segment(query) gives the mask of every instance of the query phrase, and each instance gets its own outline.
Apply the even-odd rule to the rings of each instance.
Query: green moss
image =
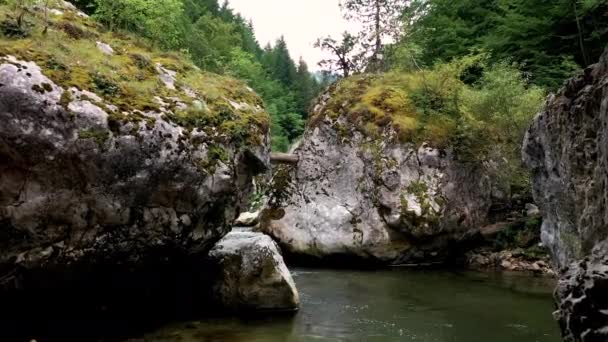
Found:
[[[149,57],[142,54],[136,53],[132,53],[129,55],[136,67],[142,70],[144,70],[150,72],[154,72],[155,70],[151,60]]]
[[[96,91],[100,94],[106,96],[112,97],[116,96],[120,94],[120,88],[116,82],[105,76],[99,73],[95,73],[91,75],[91,79]]]
[[[56,24],[56,27],[66,33],[70,38],[77,39],[92,38],[98,35],[94,33],[81,26],[65,20],[63,20]]]
[[[261,136],[269,130],[269,115],[264,111],[261,99],[241,82],[234,79],[199,71],[188,58],[180,53],[159,51],[153,48],[154,43],[130,34],[107,31],[92,19],[81,17],[67,10],[63,16],[52,16],[48,32],[43,35],[44,21],[43,13],[33,12],[28,15],[32,29],[28,36],[9,39],[0,36],[0,56],[12,55],[19,59],[34,62],[41,66],[43,73],[56,84],[66,90],[72,87],[97,93],[108,103],[118,107],[119,112],[128,112],[128,115],[107,112],[115,122],[145,122],[150,127],[154,122],[137,111],[160,111],[160,107],[154,97],[159,96],[164,102],[171,103],[167,109],[173,111],[166,117],[190,130],[198,128],[223,141],[227,140],[240,144],[262,144]],[[158,62],[168,69],[177,71],[176,90],[168,89],[160,80],[155,67]],[[191,92],[197,94],[197,100],[206,103],[205,108],[183,111],[176,110],[176,101],[167,100],[174,97],[191,108],[195,99],[187,95]],[[102,41],[112,46],[116,54],[109,56],[104,54],[96,47],[96,41]],[[7,16],[10,11],[7,5],[0,5],[0,19]],[[42,93],[50,90],[49,86],[40,83],[34,90]],[[66,107],[71,100],[65,92],[60,103]],[[238,109],[233,108],[229,101],[248,104]]]
[[[64,90],[62,94],[59,103],[60,105],[67,109],[68,106],[72,101],[73,100],[71,94],[68,90]]]
[[[389,73],[378,75],[359,75],[342,80],[330,89],[331,97],[323,112],[311,117],[310,125],[314,127],[325,117],[334,119],[343,116],[363,134],[373,139],[383,136],[385,140],[391,137],[401,142],[411,142],[415,143],[428,142],[437,147],[446,147],[450,142],[450,138],[456,126],[456,122],[453,116],[446,114],[445,108],[454,108],[446,105],[445,93],[436,94],[438,98],[434,100],[427,90],[433,91],[434,87],[428,87],[425,82],[429,82],[430,76],[424,72],[413,73]],[[441,115],[430,115],[426,109],[430,105]],[[396,135],[383,134],[392,130],[396,131]],[[454,86],[446,86],[447,91],[451,91]]]
[[[43,94],[45,93],[45,89],[40,85],[38,84],[34,84],[31,89],[36,92],[41,93],[39,94]]]
[[[53,89],[52,85],[48,83],[44,82],[45,83],[38,84],[34,84],[31,89],[41,94],[43,94],[46,92],[51,92]]]
[[[539,251],[534,248],[540,241],[540,233],[542,222],[542,218],[528,218],[530,219],[512,222],[507,228],[498,233],[494,241],[493,242],[495,250],[501,250],[519,248],[527,250],[532,249],[529,253],[533,254]]]
[[[14,19],[5,19],[0,22],[0,31],[5,37],[12,38],[23,38],[28,37],[31,33],[31,28],[27,21],[20,26]]]
[[[83,130],[79,131],[79,138],[82,139],[92,139],[96,141],[99,145],[103,145],[109,138],[111,133],[107,130],[103,129],[90,129],[88,130]]]
[[[407,192],[417,197],[424,197],[426,196],[428,191],[428,187],[426,183],[417,181],[410,183],[407,188]]]
[[[218,145],[211,145],[209,147],[206,159],[197,162],[197,166],[201,172],[204,172],[210,174],[214,174],[217,168],[218,162],[228,163],[230,160],[230,154],[225,149]]]
[[[433,209],[430,203],[430,199],[428,193],[428,187],[426,183],[418,181],[420,182],[412,182],[406,189],[407,192],[412,195],[415,196],[421,208],[421,216],[422,216],[428,219],[433,219],[436,214]]]
[[[401,210],[400,214],[402,225],[407,228],[409,233],[415,236],[420,236],[425,234],[425,232],[434,227],[439,223],[440,214],[433,209],[428,193],[428,186],[423,182],[412,182],[400,195],[400,200]],[[416,198],[416,202],[420,205],[421,211],[420,215],[409,209],[408,195],[412,195]]]
[[[559,235],[560,240],[562,240],[566,247],[573,253],[572,257],[577,258],[581,258],[583,255],[583,251],[582,244],[581,240],[575,233],[571,232],[560,231]]]

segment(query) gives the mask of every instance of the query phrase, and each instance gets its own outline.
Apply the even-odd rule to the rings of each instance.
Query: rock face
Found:
[[[400,143],[397,132],[389,126],[378,137],[371,137],[357,130],[345,116],[331,117],[327,108],[332,96],[331,91],[322,96],[310,117],[317,118],[309,126],[294,153],[300,160],[295,167],[281,166],[274,176],[269,208],[262,215],[261,229],[276,238],[288,253],[316,258],[331,257],[355,257],[383,263],[395,263],[442,262],[450,253],[451,249],[477,232],[477,228],[487,223],[496,188],[490,176],[494,169],[492,165],[471,165],[457,162],[451,149],[437,149],[427,144]]]
[[[293,311],[299,308],[299,296],[295,284],[276,243],[269,237],[263,234],[245,231],[236,231],[228,234],[211,250],[209,258],[211,263],[217,267],[218,275],[214,277],[213,294],[223,307],[234,310],[261,311]]]
[[[222,147],[230,157],[217,163],[212,173],[200,168],[195,161],[209,159],[210,144],[194,144],[184,128],[164,119],[159,113],[148,112],[141,122],[111,122],[108,113],[102,109],[103,103],[94,103],[76,90],[63,89],[44,76],[37,64],[8,57],[0,66],[0,118],[3,123],[0,128],[0,190],[0,221],[2,225],[2,251],[0,259],[3,263],[27,268],[46,267],[50,265],[68,265],[86,259],[88,263],[107,262],[140,262],[152,250],[169,246],[184,253],[195,254],[207,250],[213,242],[223,236],[236,215],[241,189],[256,171],[256,163],[265,164],[265,147],[247,150],[228,144]],[[71,92],[73,99],[65,106],[59,103],[66,92]],[[37,92],[36,85],[44,84],[45,90]]]
[[[605,310],[608,306],[608,287],[607,276],[608,260],[606,240],[608,236],[608,208],[607,204],[608,188],[608,53],[605,53],[598,63],[589,67],[580,75],[566,82],[564,86],[557,94],[550,97],[545,110],[537,116],[524,141],[523,158],[532,173],[534,196],[543,214],[542,239],[549,248],[561,276],[556,294],[559,309],[556,313],[565,341],[604,341],[608,339],[608,317]]]
[[[259,105],[260,101],[243,83],[200,73],[178,58],[173,61],[180,72],[171,73],[178,81],[170,88],[164,86],[151,63],[159,58],[154,51],[139,47],[138,56],[123,49],[134,45],[124,40],[110,57],[97,49],[95,41],[79,40],[79,48],[66,55],[49,56],[54,64],[28,60],[51,51],[68,51],[75,39],[68,39],[55,22],[48,33],[51,42],[62,42],[62,50],[50,48],[41,51],[14,48],[15,56],[5,52],[22,44],[40,45],[26,40],[0,41],[0,289],[10,291],[82,290],[88,304],[106,309],[110,303],[130,299],[127,289],[134,295],[163,290],[161,282],[174,280],[183,291],[187,285],[180,285],[176,275],[205,270],[186,269],[197,266],[214,244],[226,234],[248,195],[252,176],[266,169],[269,159],[267,115]],[[95,72],[95,63],[85,59],[71,60],[84,45],[89,48],[88,54],[121,72],[121,79]],[[125,299],[110,294],[86,295],[86,291],[124,292]],[[136,64],[145,69],[134,76],[122,72],[139,69]],[[212,91],[217,103],[212,103],[205,94]],[[82,79],[78,87],[69,85],[78,81]],[[71,10],[62,8],[67,17]],[[234,134],[234,127],[242,134]]]

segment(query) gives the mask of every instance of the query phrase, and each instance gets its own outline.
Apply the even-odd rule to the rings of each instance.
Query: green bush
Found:
[[[108,26],[110,30],[121,29],[137,33],[154,41],[159,43],[162,47],[169,48],[175,48],[179,46],[182,35],[180,21],[183,15],[183,3],[179,0],[158,0],[154,1],[142,0],[96,0],[95,7],[95,17],[100,21]]]

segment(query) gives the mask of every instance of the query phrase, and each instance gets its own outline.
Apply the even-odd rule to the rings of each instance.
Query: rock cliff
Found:
[[[565,341],[605,341],[608,337],[608,317],[605,310],[608,306],[608,301],[605,294],[608,290],[608,249],[606,245],[608,218],[607,201],[608,189],[608,54],[606,52],[597,64],[590,66],[579,75],[567,81],[562,89],[548,99],[546,109],[536,117],[525,138],[522,155],[532,174],[534,195],[543,213],[542,239],[552,252],[553,260],[559,271],[560,279],[556,293],[558,309],[555,314],[559,321]]]
[[[29,293],[25,297],[52,301],[53,291],[74,291],[71,299],[106,312],[113,302],[128,306],[130,299],[165,292],[170,297],[192,285],[179,284],[180,280],[197,272],[198,262],[228,231],[248,195],[252,176],[266,169],[268,162],[268,117],[252,90],[235,80],[203,73],[180,55],[152,50],[135,37],[104,31],[93,21],[67,4],[52,11],[48,29],[42,34],[42,13],[30,14],[31,33],[19,38],[0,36],[0,285],[9,298],[16,298],[13,291]],[[14,299],[20,309],[28,306]],[[55,298],[63,303],[67,298]],[[95,296],[85,293],[94,290]]]
[[[355,257],[375,262],[398,264],[443,262],[455,250],[461,248],[463,243],[478,233],[479,228],[491,221],[491,206],[501,200],[510,202],[509,191],[498,184],[497,170],[501,164],[491,161],[477,163],[459,160],[452,145],[436,141],[443,138],[429,135],[429,139],[403,139],[404,135],[410,138],[418,130],[408,127],[416,123],[416,114],[408,115],[406,105],[394,105],[404,96],[389,86],[383,87],[383,77],[361,76],[340,82],[321,96],[313,111],[305,135],[293,153],[300,159],[296,166],[279,166],[272,181],[269,209],[262,214],[261,229],[276,238],[288,253],[315,258],[336,257]],[[427,131],[443,129],[438,125],[427,124]],[[362,105],[366,100],[370,105]]]

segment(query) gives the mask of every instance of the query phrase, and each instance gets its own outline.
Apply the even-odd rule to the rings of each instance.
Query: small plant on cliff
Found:
[[[5,36],[15,38],[23,38],[29,36],[30,32],[30,24],[27,23],[25,19],[27,14],[30,13],[35,2],[34,0],[5,0],[12,9],[12,13],[10,17],[0,22],[0,29]]]

